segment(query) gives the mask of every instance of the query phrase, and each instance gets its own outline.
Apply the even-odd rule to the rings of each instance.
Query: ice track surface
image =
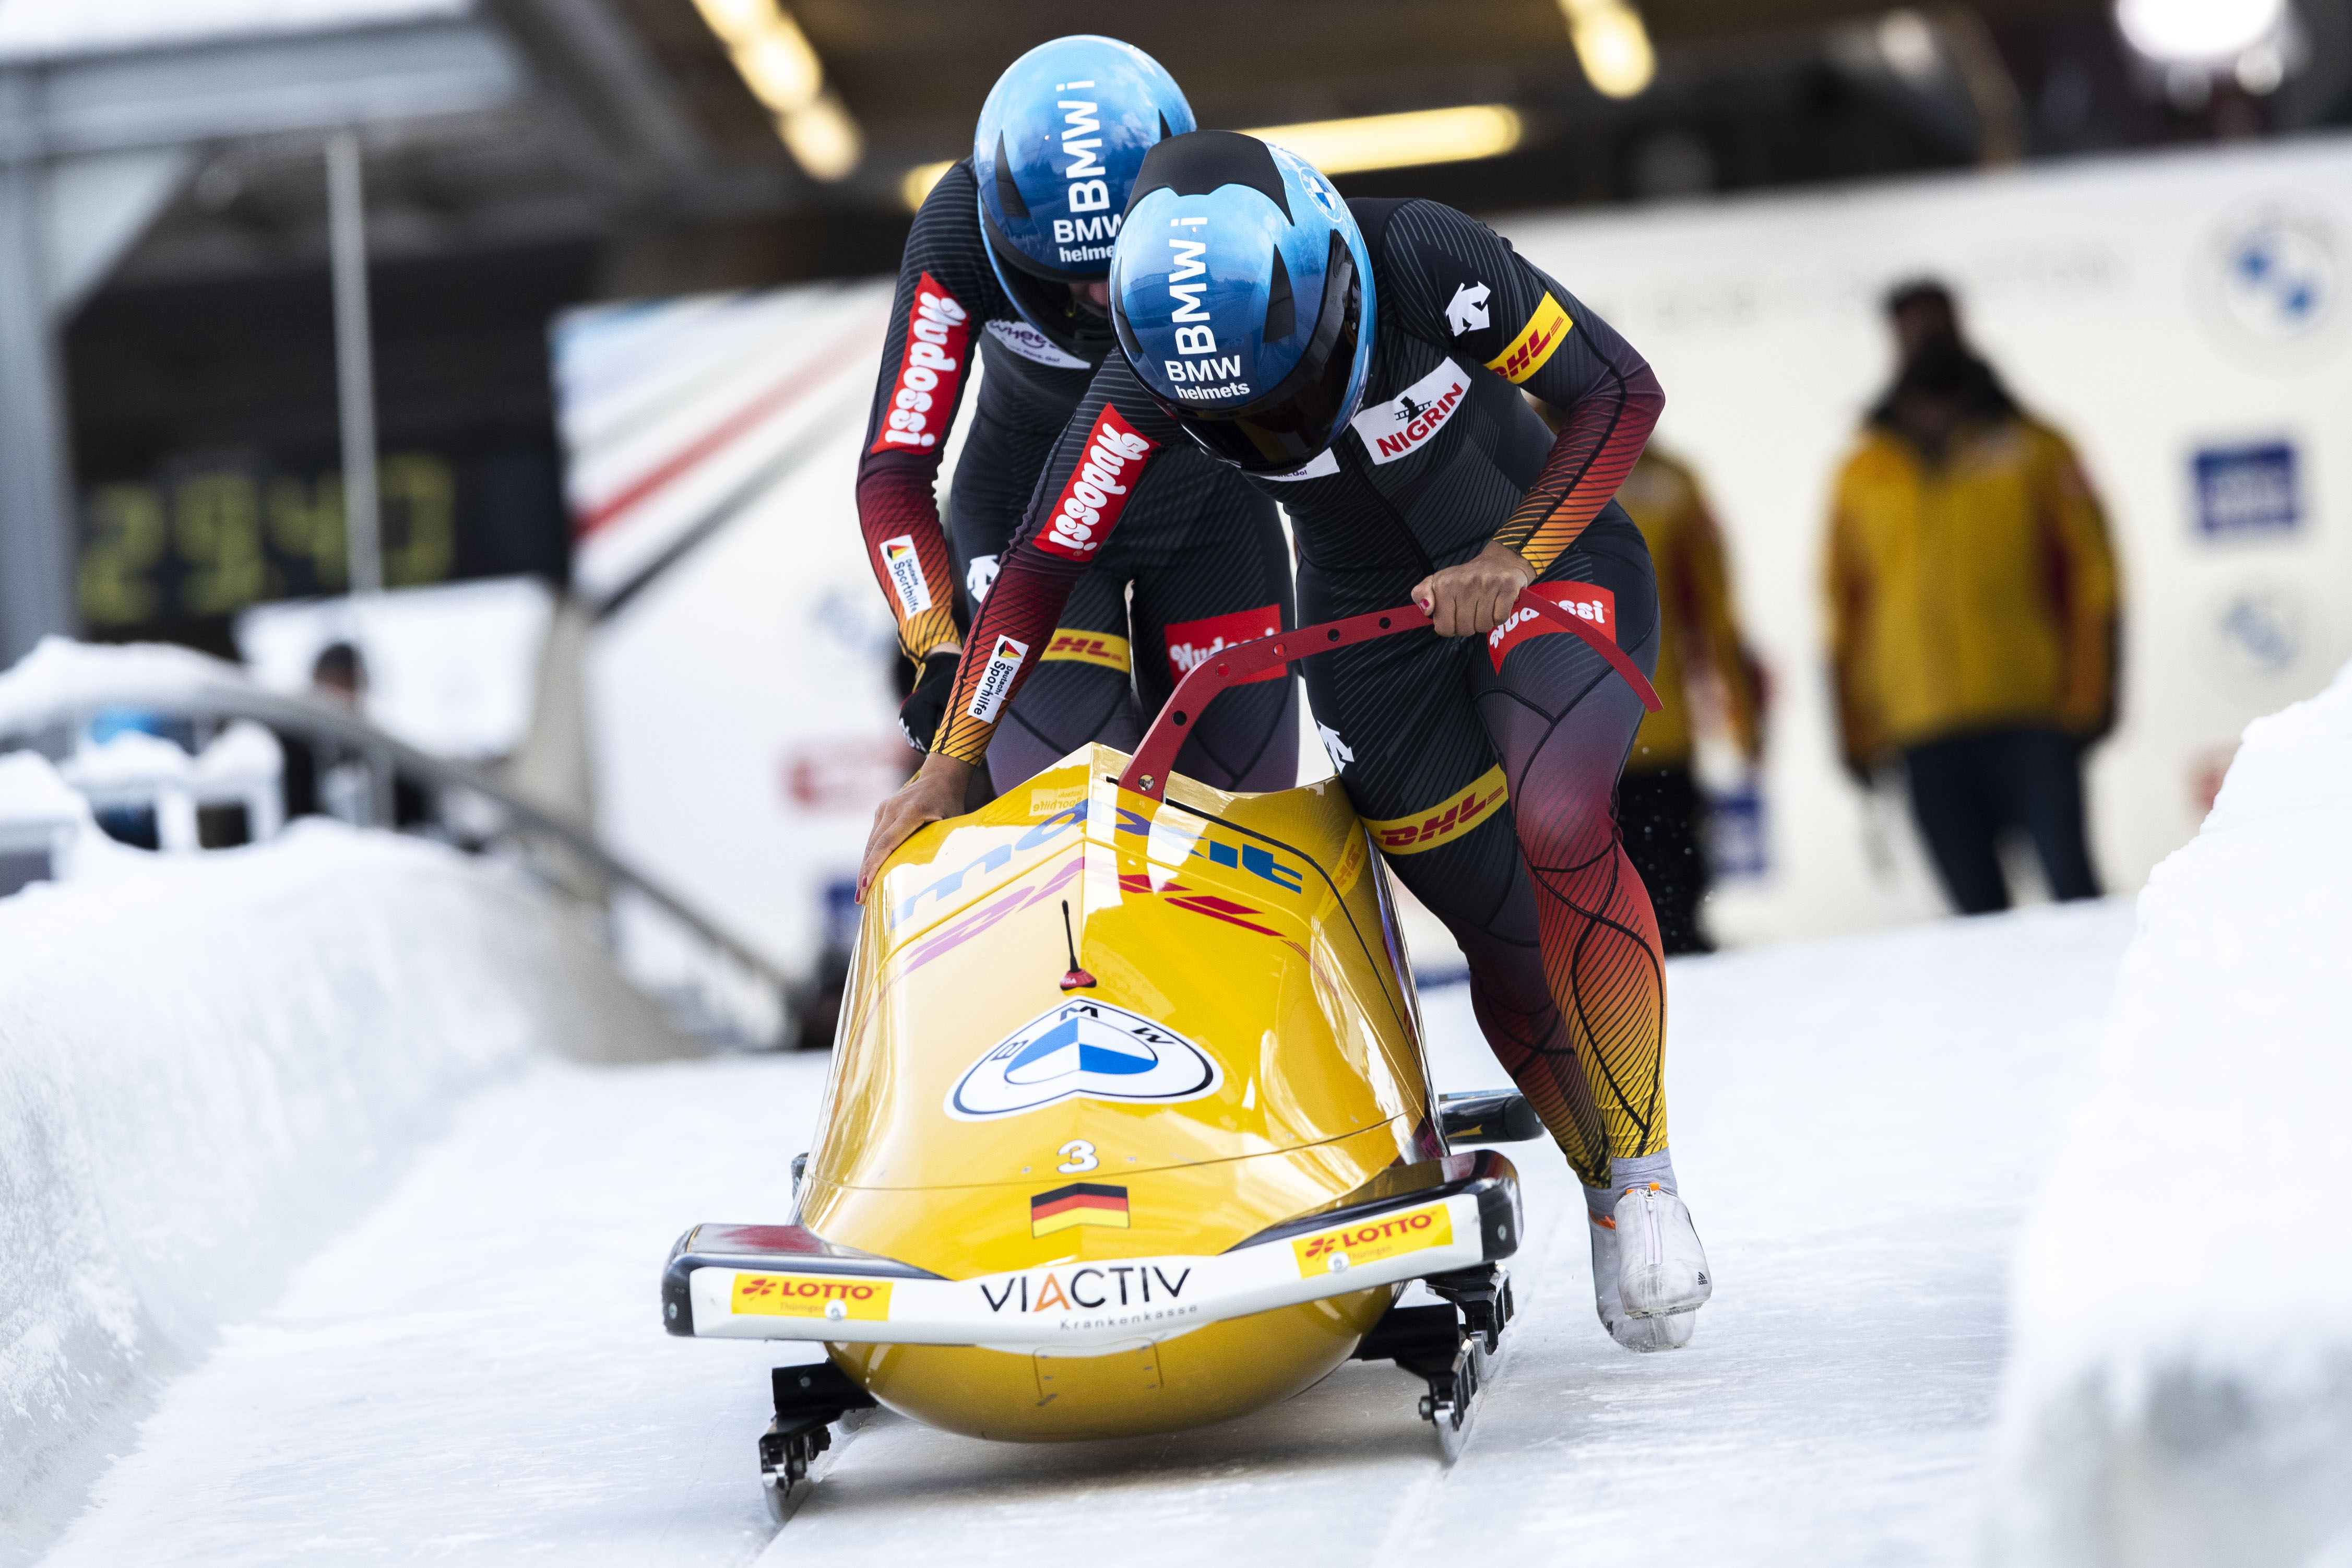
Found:
[[[884,1414],[838,1447],[814,1498],[771,1544],[753,1452],[767,1409],[768,1346],[669,1339],[658,1327],[656,1278],[667,1245],[689,1221],[779,1215],[826,1067],[818,1056],[605,1069],[547,1067],[477,1097],[386,1202],[299,1270],[284,1299],[175,1383],[46,1562],[52,1566],[383,1562],[599,1564],[965,1562],[1411,1563],[1471,1552],[1487,1563],[1953,1564],[1977,1556],[2011,1240],[2080,1084],[2133,918],[2115,901],[1676,963],[1671,968],[1673,1147],[1718,1282],[1688,1350],[1643,1358],[1616,1349],[1593,1319],[1581,1199],[1549,1144],[1519,1144],[1531,1241],[1514,1264],[1520,1313],[1465,1459],[1446,1471],[1413,1407],[1419,1384],[1393,1368],[1355,1363],[1284,1406],[1202,1432],[1082,1447],[1001,1446],[949,1436]],[[1439,1082],[1452,1089],[1499,1084],[1457,985],[1425,998]]]

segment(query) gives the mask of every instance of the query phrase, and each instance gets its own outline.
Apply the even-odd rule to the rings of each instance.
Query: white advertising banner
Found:
[[[1656,441],[1696,468],[1727,533],[1743,619],[1774,680],[1765,787],[1767,875],[1722,886],[1709,916],[1732,941],[1782,939],[1922,917],[1944,908],[1906,820],[1889,802],[1872,811],[1837,767],[1824,654],[1822,553],[1833,473],[1894,367],[1879,302],[1891,284],[1922,275],[1945,279],[1960,297],[1965,328],[2022,403],[2073,439],[2106,507],[2126,584],[2121,723],[2089,768],[2095,856],[2110,890],[2136,890],[2155,863],[2192,836],[2246,721],[2318,690],[2352,653],[2352,331],[2347,324],[2346,245],[2352,240],[2352,139],[2328,137],[1578,216],[1516,216],[1496,226],[1652,359],[1669,399]]]
[[[854,498],[854,478],[891,292],[887,279],[593,309],[566,317],[555,337],[581,593],[598,611],[585,670],[599,834],[721,926],[793,975],[808,974],[852,883],[873,807],[910,772],[916,759],[895,728],[895,623],[865,561]],[[619,921],[625,958],[642,980],[685,984],[698,953],[651,912],[624,902]]]

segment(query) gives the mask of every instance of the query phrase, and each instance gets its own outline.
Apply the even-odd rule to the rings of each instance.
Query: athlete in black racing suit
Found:
[[[1646,673],[1656,662],[1658,615],[1653,570],[1641,532],[1612,498],[1654,426],[1664,395],[1645,361],[1601,319],[1483,225],[1435,202],[1365,200],[1348,205],[1369,254],[1375,326],[1367,384],[1348,429],[1296,471],[1254,480],[1286,505],[1298,542],[1300,616],[1310,623],[1418,602],[1435,625],[1304,660],[1309,698],[1339,777],[1398,877],[1446,923],[1467,956],[1478,1023],[1587,1187],[1600,1317],[1621,1343],[1640,1351],[1679,1347],[1710,1284],[1671,1169],[1663,1086],[1664,971],[1654,912],[1617,836],[1612,795],[1643,707],[1593,648],[1510,605],[1525,583],[1607,630]],[[1034,641],[1084,572],[1055,509],[1086,475],[1155,468],[1193,443],[1123,355],[1112,356],[1069,421],[973,637]],[[922,820],[952,813],[961,779],[989,752],[991,699],[982,662],[969,660],[924,773],[878,813],[867,868]],[[1147,161],[1120,243],[1119,279],[1130,245],[1157,244],[1179,220],[1143,205],[1162,156],[1207,137],[1248,141],[1206,132],[1163,144]],[[1630,1222],[1681,1268],[1641,1276],[1633,1236],[1621,1270],[1618,1228]],[[1262,171],[1199,177],[1161,184],[1194,195],[1238,183],[1266,189]],[[1522,397],[1522,390],[1562,414],[1557,438]],[[1127,521],[1107,507],[1080,549]],[[1288,209],[1312,217],[1294,180]]]
[[[856,491],[868,560],[898,620],[902,650],[925,671],[903,714],[912,740],[927,744],[949,689],[971,604],[983,599],[1042,468],[1114,342],[1108,318],[1070,296],[1060,347],[1020,315],[991,268],[976,212],[976,182],[968,158],[941,176],[916,216],[904,254]],[[996,788],[1007,788],[1092,740],[1130,752],[1177,679],[1212,647],[1247,640],[1294,623],[1288,548],[1274,504],[1234,472],[1194,451],[1181,451],[1158,465],[1111,549],[1071,589],[1056,620],[1039,629],[1034,676],[1012,708],[987,761]],[[1183,771],[1220,788],[1281,789],[1296,782],[1298,722],[1294,683],[1286,679],[1248,687],[1224,700],[1184,748]],[[944,536],[934,486],[976,348],[986,359],[973,425],[955,469]]]

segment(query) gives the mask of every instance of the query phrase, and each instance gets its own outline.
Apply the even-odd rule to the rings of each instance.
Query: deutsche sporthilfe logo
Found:
[[[943,1109],[955,1121],[977,1121],[1018,1115],[1074,1099],[1137,1103],[1179,1103],[1206,1097],[1222,1086],[1222,1068],[1202,1049],[1155,1022],[1112,1005],[1097,1001],[1071,1001],[1049,1009],[1001,1041],[965,1071],[947,1095]]]

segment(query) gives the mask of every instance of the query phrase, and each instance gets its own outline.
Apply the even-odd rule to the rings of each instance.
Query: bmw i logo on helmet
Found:
[[[1222,1069],[1202,1048],[1150,1019],[1108,1003],[1076,999],[1051,1008],[999,1042],[962,1074],[943,1102],[947,1116],[961,1121],[987,1121],[1017,1115],[1075,1099],[1139,1103],[1178,1103],[1203,1098],[1222,1087]]]
[[[972,167],[979,185],[979,215],[992,268],[1024,319],[1066,349],[1071,328],[1066,284],[1099,279],[1107,273],[1134,180],[1148,150],[1161,140],[1193,130],[1192,110],[1171,77],[1150,56],[1126,43],[1100,36],[1078,35],[1055,40],[1026,52],[1002,74],[983,105],[975,131]]]
[[[1369,254],[1347,205],[1318,172],[1288,152],[1236,132],[1205,132],[1170,139],[1147,154],[1116,249],[1111,278],[1113,320],[1129,363],[1155,401],[1211,454],[1250,472],[1280,475],[1313,460],[1331,446],[1360,401],[1369,368],[1374,325]]]

